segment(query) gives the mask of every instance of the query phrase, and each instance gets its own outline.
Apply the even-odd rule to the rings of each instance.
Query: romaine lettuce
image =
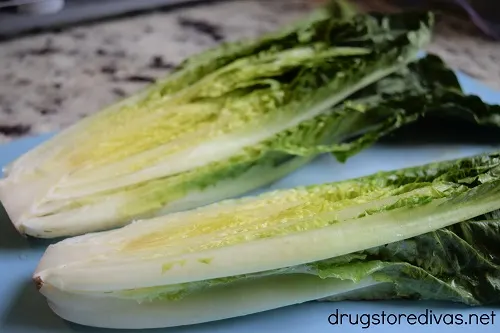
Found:
[[[5,169],[6,178],[0,181],[0,199],[16,228],[23,234],[45,238],[76,235],[123,226],[134,220],[192,208],[242,194],[276,180],[309,161],[319,152],[331,151],[344,158],[368,145],[382,135],[412,119],[405,116],[406,110],[377,107],[377,103],[385,103],[385,99],[365,93],[347,103],[348,97],[374,84],[390,91],[408,91],[407,87],[390,88],[394,80],[378,82],[404,68],[417,57],[417,52],[429,41],[433,18],[430,13],[418,13],[383,15],[353,14],[341,7],[331,12],[323,11],[298,24],[257,40],[227,44],[188,59],[177,71],[141,93],[85,119],[20,157]],[[354,137],[358,140],[353,143],[345,142]]]
[[[34,275],[38,287],[56,313],[67,320],[86,325],[122,328],[161,327],[183,325],[232,317],[313,300],[415,298],[453,301],[474,305],[500,302],[500,267],[498,211],[500,207],[500,154],[491,153],[482,155],[375,174],[350,180],[265,193],[259,196],[228,200],[195,209],[137,222],[116,230],[69,238],[49,247]]]

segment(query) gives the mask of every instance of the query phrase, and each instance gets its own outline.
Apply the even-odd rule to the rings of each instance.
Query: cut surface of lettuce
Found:
[[[349,180],[265,193],[259,196],[228,200],[191,210],[135,222],[120,229],[66,239],[48,248],[34,275],[38,287],[56,313],[68,320],[86,325],[125,328],[176,326],[242,315],[317,299],[415,298],[454,301],[474,305],[498,302],[498,254],[495,248],[498,238],[497,212],[500,208],[500,154],[492,153],[376,174]],[[209,303],[213,305],[203,316],[194,316],[192,312]],[[99,314],[106,307],[106,314]]]
[[[245,193],[279,178],[309,161],[314,156],[315,146],[335,152],[333,145],[340,144],[338,150],[348,154],[353,145],[341,146],[346,139],[370,131],[364,145],[393,125],[384,123],[376,113],[373,118],[363,119],[363,109],[334,109],[353,94],[402,69],[416,58],[417,52],[428,42],[433,19],[431,14],[419,13],[384,15],[359,14],[346,16],[337,12],[315,16],[311,19],[258,40],[224,45],[188,60],[179,69],[144,92],[85,119],[22,156],[5,169],[6,178],[0,181],[0,199],[15,226],[21,233],[37,237],[49,238],[74,235],[119,227],[134,220],[195,207]],[[303,142],[297,150],[297,142]]]

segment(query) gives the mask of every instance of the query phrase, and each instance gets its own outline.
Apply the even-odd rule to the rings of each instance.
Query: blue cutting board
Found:
[[[328,303],[312,302],[248,316],[204,324],[179,328],[150,330],[144,332],[219,333],[248,333],[284,331],[288,333],[323,332],[400,332],[404,330],[411,332],[500,332],[500,308],[469,308],[461,305],[403,301],[393,302],[350,302]],[[48,243],[41,241],[29,241],[19,236],[14,230],[2,209],[0,213],[0,333],[27,333],[114,332],[110,330],[85,327],[67,322],[54,315],[48,307],[45,300],[36,290],[31,280],[31,275]],[[338,180],[360,176],[379,171],[411,166],[429,162],[466,156],[499,148],[485,145],[430,145],[414,146],[410,148],[378,145],[353,157],[346,164],[341,164],[328,156],[323,156],[299,170],[267,188],[258,191]],[[47,139],[51,135],[46,135],[17,141],[4,145],[0,145],[0,166],[5,165],[23,153]],[[465,90],[480,96],[488,103],[500,103],[500,94],[459,73],[459,78]],[[347,315],[351,315],[351,319],[355,324],[356,315],[360,315],[358,325],[349,323],[349,317],[344,316],[343,322],[335,324],[335,313]],[[369,315],[379,315],[379,320],[384,312],[387,320],[384,324],[377,324],[374,316],[370,325],[366,322]],[[409,324],[405,319],[404,315],[417,317],[416,323],[412,318]],[[435,322],[441,315],[441,322]],[[453,315],[454,322],[449,321]]]

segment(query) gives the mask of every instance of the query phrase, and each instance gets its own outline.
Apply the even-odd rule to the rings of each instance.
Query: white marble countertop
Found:
[[[221,42],[256,36],[307,14],[311,1],[291,0],[248,0],[244,1],[228,1],[197,5],[169,11],[161,11],[65,29],[59,32],[50,32],[27,36],[0,43],[0,143],[17,138],[60,130],[114,102],[141,89],[155,79],[165,75],[186,57]]]

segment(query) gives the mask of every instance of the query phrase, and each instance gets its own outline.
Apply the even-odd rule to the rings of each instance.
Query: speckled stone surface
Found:
[[[65,29],[56,33],[52,32],[28,36],[0,43],[0,143],[21,137],[60,130],[114,102],[141,89],[154,80],[167,74],[187,56],[226,41],[249,37],[256,37],[307,14],[311,9],[312,0],[242,0],[199,5],[177,10],[156,12]],[[451,65],[500,88],[500,51],[481,39],[465,22],[449,20],[438,24],[435,39],[428,49],[443,56]],[[490,52],[484,55],[486,48]]]

